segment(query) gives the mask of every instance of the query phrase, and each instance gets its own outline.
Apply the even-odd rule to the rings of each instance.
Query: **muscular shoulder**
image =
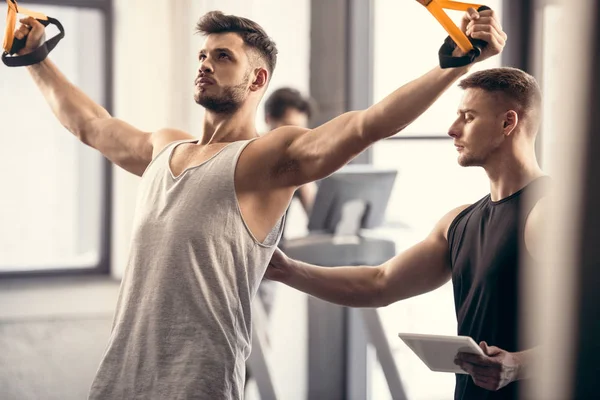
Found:
[[[186,132],[176,129],[168,128],[164,128],[152,133],[150,140],[152,145],[153,151],[153,158],[165,148],[169,144],[175,141],[184,140],[188,140],[195,139],[193,136]]]
[[[438,222],[435,228],[436,234],[443,238],[444,240],[448,241],[448,233],[451,226],[454,221],[463,211],[472,206],[472,204],[466,204],[455,208],[451,210],[442,217]]]

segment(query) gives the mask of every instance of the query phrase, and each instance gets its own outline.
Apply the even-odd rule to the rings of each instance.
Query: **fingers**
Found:
[[[280,262],[281,262],[286,259],[284,258],[286,257],[284,253],[278,248],[276,248],[271,259]]]
[[[14,36],[15,38],[19,39],[23,39],[29,32],[29,28],[24,25],[22,25],[15,31]]]
[[[488,346],[487,349],[487,353],[489,356],[493,356],[501,353],[503,350],[495,346]]]
[[[28,25],[30,27],[41,26],[43,29],[43,25],[36,19],[32,17],[28,16],[19,20],[22,24]]]
[[[41,34],[45,28],[39,21],[32,17],[27,17],[19,20],[21,24],[14,34],[16,38],[21,39],[23,38],[31,32],[33,32],[36,34]]]
[[[475,24],[466,30],[466,35],[469,36],[474,37],[474,38],[482,33],[488,33],[496,39],[498,43],[504,44],[507,38],[507,36],[502,30],[498,30],[493,24]]]
[[[463,20],[467,22],[467,23],[471,21],[476,20],[479,18],[480,18],[480,14],[475,8],[471,7],[469,7],[463,16]]]
[[[492,10],[486,10],[478,12],[471,8],[464,14],[462,22],[463,30],[466,35],[476,39],[480,39],[486,41],[493,47],[497,49],[502,49],[504,46],[507,39],[506,33],[504,32],[495,12]]]
[[[466,29],[466,34],[469,35],[474,29],[472,28],[477,27],[479,28],[484,27],[488,27],[485,30],[491,31],[491,29],[495,30],[501,36],[506,36],[501,25],[497,20],[491,17],[482,17],[478,19],[469,22]]]
[[[500,383],[498,379],[494,378],[476,376],[472,376],[472,378],[475,384],[487,390],[494,391],[498,390],[500,386]]]
[[[489,26],[484,25],[482,26],[474,26],[472,31],[470,35],[471,38],[478,39],[482,40],[488,43],[489,47],[496,49],[496,52],[498,52],[505,46],[506,40],[501,34],[494,29]]]
[[[472,376],[480,377],[493,378],[497,379],[501,375],[497,367],[481,365],[468,362],[461,361],[457,364],[466,372]]]
[[[487,357],[476,354],[466,353],[461,352],[457,354],[456,359],[459,361],[467,362],[487,366],[492,366],[498,363]]]
[[[463,16],[461,20],[461,29],[464,33],[465,32],[467,26],[470,22],[479,18],[479,14],[474,8],[470,7],[471,8],[468,8],[466,12]]]
[[[504,351],[496,346],[490,346],[484,341],[480,343],[480,344],[485,354],[491,357],[493,357],[502,353]]]

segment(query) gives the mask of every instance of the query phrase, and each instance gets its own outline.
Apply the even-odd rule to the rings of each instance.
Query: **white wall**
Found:
[[[277,67],[267,93],[283,85],[292,85],[307,94],[309,86],[310,1],[250,0],[243,1],[235,0],[154,0],[149,8],[146,0],[115,0],[115,104],[114,115],[146,131],[168,126],[186,130],[196,136],[200,135],[202,109],[193,102],[193,81],[197,67],[196,57],[202,38],[194,34],[194,27],[199,17],[208,11],[217,10],[250,18],[261,24],[277,44],[280,52]],[[271,340],[275,378],[283,399],[306,399],[306,300],[305,295],[282,286],[274,309]],[[116,278],[122,277],[127,260],[136,195],[139,178],[115,168],[113,190],[112,272]],[[264,130],[261,107],[256,121],[260,131]],[[292,231],[296,228],[292,219]]]

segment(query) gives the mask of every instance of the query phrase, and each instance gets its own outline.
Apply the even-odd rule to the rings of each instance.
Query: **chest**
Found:
[[[502,281],[514,279],[518,273],[518,268],[523,247],[524,227],[518,207],[482,207],[474,210],[461,218],[455,226],[450,246],[453,277],[469,284],[474,284],[488,282],[501,283]]]
[[[179,178],[187,171],[198,167],[204,164],[213,158],[223,150],[228,145],[225,143],[219,143],[207,145],[203,145],[192,143],[183,143],[174,147],[168,159],[168,167],[171,173],[174,178]]]

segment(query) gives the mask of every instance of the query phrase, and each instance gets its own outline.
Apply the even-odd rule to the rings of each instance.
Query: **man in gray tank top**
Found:
[[[274,43],[259,25],[245,18],[211,12],[199,19],[197,30],[207,37],[198,55],[199,67],[195,82],[195,102],[205,108],[203,130],[199,139],[175,129],[160,129],[153,132],[144,132],[112,116],[68,81],[50,60],[46,59],[27,68],[59,121],[82,142],[96,149],[115,164],[141,177],[129,259],[121,287],[110,338],[89,394],[89,399],[240,399],[243,394],[245,363],[251,344],[251,303],[280,237],[284,214],[295,190],[302,185],[330,175],[378,140],[394,135],[423,113],[443,91],[469,70],[470,66],[446,69],[435,68],[366,110],[349,112],[315,129],[286,126],[259,137],[254,124],[258,105],[266,90],[276,63],[277,51]],[[18,54],[23,55],[37,49],[44,40],[44,27],[34,19],[27,17],[14,35],[19,39],[28,34],[26,45]],[[493,41],[479,57],[484,59],[500,52],[504,41]],[[481,24],[486,29],[492,22],[483,20]]]

